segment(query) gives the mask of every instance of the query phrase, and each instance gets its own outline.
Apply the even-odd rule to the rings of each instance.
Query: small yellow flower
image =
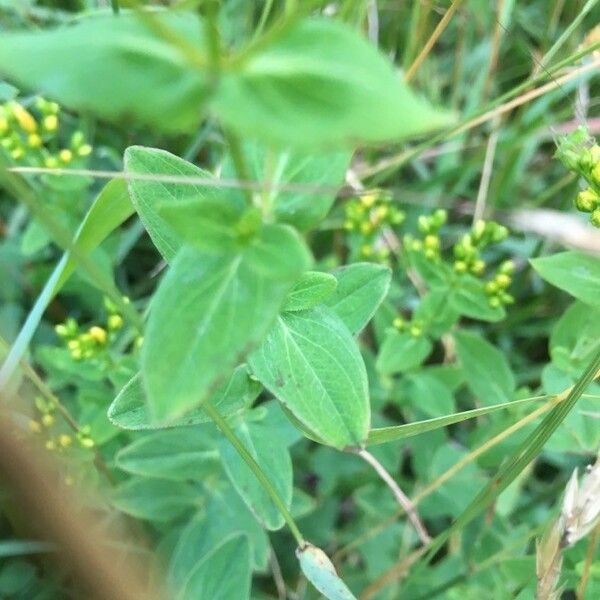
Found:
[[[460,273],[465,273],[467,270],[467,264],[463,261],[455,261],[454,266],[454,268],[455,272]]]
[[[38,126],[35,119],[23,106],[16,102],[10,102],[9,108],[20,127],[27,133],[33,133],[37,131]]]
[[[73,154],[71,150],[67,149],[63,149],[59,151],[59,157],[62,162],[66,164],[70,163],[71,162],[73,158]]]
[[[496,282],[499,288],[504,289],[508,287],[511,283],[511,277],[504,273],[499,273],[495,278],[495,282]]]
[[[98,344],[102,345],[106,343],[107,339],[107,334],[106,330],[100,327],[96,326],[92,326],[89,330],[90,335]]]
[[[89,144],[83,144],[78,148],[77,153],[80,157],[85,157],[90,155],[92,151],[92,146]]]
[[[422,328],[416,325],[412,325],[410,328],[410,334],[414,337],[419,337],[423,334]]]
[[[48,428],[52,426],[55,422],[55,418],[53,415],[49,414],[45,414],[41,416],[41,421],[44,426],[44,427]]]
[[[43,118],[42,124],[44,129],[49,132],[53,132],[57,130],[58,126],[58,117],[54,114],[50,114]]]
[[[67,448],[71,446],[72,444],[72,438],[70,435],[66,434],[61,434],[58,439],[59,443],[62,448]]]
[[[108,323],[108,328],[113,331],[118,330],[123,326],[123,319],[120,315],[116,314],[113,314],[108,317],[107,325]]]
[[[42,139],[38,134],[34,133],[28,136],[27,141],[28,145],[33,148],[37,148],[41,147],[42,143]]]

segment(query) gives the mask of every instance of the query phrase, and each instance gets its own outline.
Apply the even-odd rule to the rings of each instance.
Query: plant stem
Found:
[[[111,0],[111,4],[112,10],[115,15],[118,15],[120,11],[120,9],[119,0]]]
[[[260,483],[271,498],[283,517],[299,547],[304,545],[305,541],[299,529],[284,502],[265,473],[222,416],[209,399],[202,404],[203,409],[232,445],[244,461],[252,471]]]
[[[354,449],[351,451],[361,458],[371,466],[390,489],[394,495],[396,499],[408,516],[421,540],[423,544],[427,544],[432,540],[421,520],[412,501],[402,490],[385,468],[372,454],[365,449]]]

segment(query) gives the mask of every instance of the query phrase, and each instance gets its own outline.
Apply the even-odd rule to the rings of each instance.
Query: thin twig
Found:
[[[479,188],[473,215],[473,223],[483,218],[489,189],[490,180],[492,175],[495,152],[497,145],[500,119],[496,118],[493,125],[493,130],[489,137],[486,149]]]
[[[286,600],[287,596],[287,592],[280,565],[274,550],[271,546],[269,556],[269,560],[274,582],[276,587],[279,600]]]
[[[587,548],[586,557],[583,570],[580,581],[577,588],[576,595],[577,600],[584,600],[585,596],[585,592],[590,574],[591,567],[594,561],[594,556],[597,544],[600,539],[600,522],[594,529]]]
[[[427,56],[448,24],[453,15],[456,11],[462,0],[453,0],[452,4],[441,19],[423,48],[408,69],[405,75],[405,79],[408,83],[412,79]]]
[[[429,535],[418,514],[414,505],[410,499],[402,490],[380,462],[369,452],[365,449],[354,449],[351,451],[361,458],[371,466],[390,489],[394,495],[396,499],[408,516],[421,540],[423,544],[427,544],[432,540]]]

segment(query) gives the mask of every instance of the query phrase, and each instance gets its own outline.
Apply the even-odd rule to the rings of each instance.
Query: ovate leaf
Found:
[[[333,294],[328,297],[325,302],[341,319],[352,333],[356,334],[365,327],[387,294],[391,280],[391,271],[388,267],[371,263],[355,263],[337,270],[332,274],[336,277],[338,284]]]
[[[328,307],[317,307],[310,310],[283,314],[279,317],[261,346],[249,358],[250,368],[259,381],[272,392],[300,423],[323,442],[340,449],[350,446],[362,446],[365,442],[370,420],[370,411],[366,370],[356,342],[342,321]]]
[[[209,254],[187,246],[179,252],[155,294],[142,349],[142,378],[151,414],[158,423],[172,420],[200,404],[214,388],[244,357],[253,347],[259,344],[273,322],[290,286],[309,265],[308,251],[293,231],[280,225],[265,226],[261,235],[241,253]]]
[[[600,259],[580,252],[568,251],[541,258],[533,259],[529,261],[542,278],[580,300],[593,306],[600,307]]]
[[[270,420],[253,421],[250,415],[248,419],[240,422],[235,428],[236,435],[267,476],[283,501],[290,507],[292,499],[293,484],[291,459],[287,447],[287,441],[272,424]],[[258,520],[269,530],[276,530],[284,525],[284,520],[270,496],[239,454],[227,440],[222,440],[220,451],[224,468],[232,484]]]
[[[507,402],[513,399],[515,388],[515,379],[504,354],[492,345],[482,337],[465,331],[460,331],[455,334],[457,352],[465,373],[468,385],[481,403],[487,406]]]
[[[187,12],[148,12],[144,21],[134,13],[118,15],[97,15],[79,20],[70,25],[42,31],[12,33],[5,31],[0,40],[0,70],[6,78],[25,88],[42,93],[70,108],[112,121],[135,122],[163,131],[189,131],[200,122],[202,104],[206,96],[206,77],[204,72],[192,66],[184,51],[157,33],[156,29],[165,29],[191,47],[196,56],[204,51],[201,23],[196,15]]]
[[[320,592],[329,600],[357,600],[343,581],[337,574],[334,565],[323,551],[319,548],[309,543],[305,543],[303,547],[297,549],[296,552],[302,571],[307,578],[315,587]]]
[[[295,285],[289,293],[282,309],[284,311],[296,311],[309,309],[321,302],[333,293],[337,285],[337,281],[334,276],[326,273],[314,271],[310,271],[305,273]]]
[[[196,564],[177,599],[184,600],[248,600],[250,596],[251,573],[250,550],[248,539],[245,535],[235,535],[223,541],[211,552],[205,556]]]
[[[117,427],[128,430],[150,430],[162,427],[153,422],[149,413],[146,394],[142,381],[141,373],[137,373],[123,388],[111,404],[108,410],[108,419]],[[229,380],[218,388],[211,396],[211,400],[222,416],[227,417],[234,415],[250,405],[260,393],[262,386],[248,376],[245,367],[241,366],[235,369]],[[190,426],[211,421],[202,407],[191,411],[181,418],[168,424],[172,427]]]
[[[126,472],[142,476],[162,478],[176,481],[201,480],[214,470],[218,463],[219,454],[215,440],[206,427],[202,428],[191,428],[154,432],[140,437],[117,453],[115,459],[116,465]]]
[[[171,481],[163,479],[131,478],[114,489],[111,498],[113,505],[118,509],[125,513],[140,519],[161,522],[168,522],[178,517],[198,504],[199,500],[198,490],[188,483]]]
[[[356,31],[336,21],[319,18],[300,20],[287,29],[273,42],[257,50],[235,69],[224,74],[215,99],[214,108],[223,121],[243,136],[251,136],[282,146],[317,146],[398,140],[425,133],[451,123],[449,115],[430,106],[416,97],[386,58]]]
[[[203,186],[195,183],[160,181],[153,179],[131,179],[128,184],[131,200],[155,245],[164,258],[170,261],[185,243],[209,249],[231,249],[235,244],[236,233],[233,226],[240,217],[244,208],[244,199],[214,186]],[[132,175],[155,177],[200,178],[218,182],[211,174],[164,150],[134,146],[125,150],[124,159],[125,170]]]

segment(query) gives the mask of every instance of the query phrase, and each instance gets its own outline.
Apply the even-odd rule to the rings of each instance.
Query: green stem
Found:
[[[299,529],[284,502],[263,470],[236,435],[229,425],[216,408],[208,399],[203,403],[202,407],[211,419],[232,445],[244,461],[252,471],[260,483],[271,498],[283,517],[296,541],[300,548],[304,545],[305,541]]]
[[[116,15],[118,15],[120,11],[120,9],[119,0],[111,0],[111,4],[113,13]]]
[[[230,131],[225,131],[225,136],[229,149],[235,171],[238,179],[242,184],[250,182],[250,178],[244,158],[241,145],[236,135]],[[251,190],[246,186],[242,186],[242,189],[247,201],[249,207],[253,206],[253,202]]]

